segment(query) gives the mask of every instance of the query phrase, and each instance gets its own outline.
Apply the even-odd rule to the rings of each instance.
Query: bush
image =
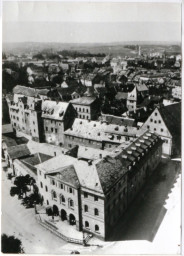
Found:
[[[22,243],[19,239],[14,237],[15,236],[8,236],[5,234],[4,233],[1,237],[1,241],[2,247],[1,246],[2,253],[24,253],[22,245]]]

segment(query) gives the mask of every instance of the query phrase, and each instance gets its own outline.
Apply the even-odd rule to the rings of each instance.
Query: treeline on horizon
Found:
[[[69,56],[74,58],[81,57],[104,57],[107,55],[104,53],[99,53],[95,54],[95,53],[93,54],[88,52],[86,53],[81,52],[77,51],[69,50],[65,50],[59,51],[55,53],[49,51],[43,50],[43,51],[34,55],[33,54],[33,58],[44,60],[44,59],[48,58],[50,59],[61,58],[60,56],[62,55],[63,57],[67,57]]]

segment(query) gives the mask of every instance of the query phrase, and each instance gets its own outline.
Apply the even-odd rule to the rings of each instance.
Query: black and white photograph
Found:
[[[149,1],[145,2],[105,1],[23,1],[2,1],[2,110],[1,155],[1,253],[9,253],[63,255],[77,254],[90,255],[142,254],[149,255],[181,255],[182,245],[181,193],[182,189],[181,178],[181,151],[182,52],[182,5],[180,1],[167,2]]]

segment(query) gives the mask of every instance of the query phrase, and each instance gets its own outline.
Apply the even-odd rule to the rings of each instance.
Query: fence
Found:
[[[70,238],[64,235],[57,231],[57,227],[56,227],[47,221],[45,221],[43,222],[39,214],[39,218],[38,215],[36,215],[36,218],[40,225],[44,227],[49,230],[49,231],[53,233],[60,238],[67,242],[83,245],[87,244],[86,243],[86,239],[89,237],[85,237],[87,238],[83,240],[78,239]]]

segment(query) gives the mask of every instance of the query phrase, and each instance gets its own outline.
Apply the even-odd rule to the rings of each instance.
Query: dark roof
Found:
[[[27,163],[29,165],[35,166],[36,165],[46,161],[52,158],[53,157],[45,154],[39,153],[35,153],[37,154],[31,155],[23,159],[22,162]]]
[[[31,153],[26,144],[21,144],[23,145],[18,145],[10,147],[7,148],[8,155],[9,155],[11,159],[15,159],[22,158],[22,157],[30,155]]]
[[[17,144],[16,140],[10,137],[2,135],[2,140],[6,145],[8,147],[16,146]]]
[[[114,184],[118,180],[125,174],[126,170],[122,165],[122,161],[121,163],[120,159],[116,159],[109,156],[105,156],[101,161],[96,164],[96,168],[100,181],[102,188],[104,193],[108,192]]]
[[[168,129],[172,136],[175,135],[181,136],[181,102],[179,103],[177,103],[162,107],[158,109]]]
[[[115,124],[125,126],[131,126],[131,127],[135,125],[135,120],[133,119],[120,117],[111,115],[104,115],[103,118],[104,116],[103,120],[104,120],[111,124]]]
[[[68,183],[72,185],[76,188],[78,188],[80,184],[74,167],[75,166],[71,165],[69,166],[60,168],[56,170],[52,173],[47,174],[50,176],[56,176],[56,178],[57,178],[64,182]]]

